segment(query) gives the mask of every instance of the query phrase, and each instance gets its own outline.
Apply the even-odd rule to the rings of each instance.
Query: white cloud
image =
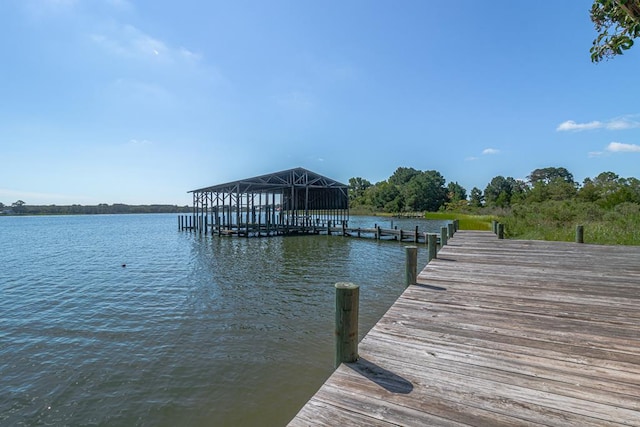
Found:
[[[160,57],[165,60],[172,60],[172,56],[175,56],[177,51],[173,51],[162,41],[154,38],[134,27],[130,25],[126,25],[121,27],[109,28],[100,33],[90,35],[91,40],[111,55],[130,58],[147,58]]]
[[[478,157],[470,156],[471,157],[467,157],[463,160],[468,161],[473,161],[478,160]]]
[[[640,152],[640,145],[615,142],[611,142],[606,148],[607,151],[612,152]]]
[[[634,116],[628,116],[626,117],[618,118],[610,121],[606,123],[606,128],[610,130],[621,130],[635,128],[640,127],[640,121],[634,120],[632,117]]]
[[[628,115],[616,118],[604,122],[600,121],[593,121],[586,123],[578,123],[572,120],[569,120],[562,123],[555,129],[558,131],[571,131],[576,132],[581,131],[598,129],[617,130],[636,128],[640,127],[640,121],[637,119],[638,115]]]
[[[603,127],[603,123],[599,121],[594,121],[587,123],[577,123],[571,119],[560,124],[556,129],[558,131],[580,131],[597,129]]]
[[[492,155],[500,153],[500,150],[492,148],[487,148],[482,151],[483,156],[484,155]]]
[[[601,151],[593,151],[588,153],[588,157],[591,158],[601,157],[607,154]]]

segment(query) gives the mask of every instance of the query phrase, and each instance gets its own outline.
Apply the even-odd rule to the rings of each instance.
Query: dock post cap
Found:
[[[338,282],[336,283],[335,284],[335,288],[338,289],[356,289],[360,286],[351,282]]]

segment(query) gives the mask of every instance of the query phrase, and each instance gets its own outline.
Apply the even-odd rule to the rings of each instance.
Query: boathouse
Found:
[[[278,172],[211,186],[189,191],[193,196],[193,213],[184,227],[207,234],[250,236],[269,236],[302,233],[315,233],[319,227],[327,227],[339,225],[346,226],[349,216],[348,186],[339,182],[303,168],[295,168]]]

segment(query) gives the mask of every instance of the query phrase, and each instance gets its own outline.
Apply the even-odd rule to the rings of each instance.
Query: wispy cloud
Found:
[[[484,155],[494,155],[500,153],[500,150],[493,148],[487,148],[482,151],[483,156]]]
[[[612,152],[640,152],[640,145],[635,144],[631,144],[616,142],[611,142],[606,148],[607,151]]]
[[[163,41],[152,36],[131,25],[112,25],[100,31],[90,35],[90,39],[107,53],[117,57],[132,59],[144,59],[170,63],[196,63],[201,60],[201,55],[191,51],[183,47],[172,47]]]
[[[556,131],[570,131],[575,132],[598,129],[617,130],[636,128],[640,127],[640,120],[638,120],[638,115],[628,115],[604,121],[593,121],[585,123],[578,123],[572,120],[569,120],[562,123],[556,128]]]
[[[478,160],[478,157],[473,156],[469,156],[464,159],[466,161],[473,161]]]
[[[587,130],[598,129],[603,127],[603,123],[599,121],[594,121],[586,123],[577,123],[571,119],[560,124],[556,129],[556,131],[582,131]]]

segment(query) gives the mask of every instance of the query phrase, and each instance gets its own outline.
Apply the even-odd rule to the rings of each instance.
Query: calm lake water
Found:
[[[404,289],[404,244],[333,236],[272,237],[247,239],[204,236],[178,231],[176,214],[133,215],[0,217],[0,425],[15,426],[51,425],[228,426],[284,426],[333,371],[334,282],[349,281],[359,284],[361,337],[373,326]],[[407,229],[419,224],[421,231],[437,232],[444,223],[394,219],[394,225]],[[353,217],[349,225],[390,227],[390,220],[373,217]],[[419,245],[419,270],[426,264],[426,249]]]

